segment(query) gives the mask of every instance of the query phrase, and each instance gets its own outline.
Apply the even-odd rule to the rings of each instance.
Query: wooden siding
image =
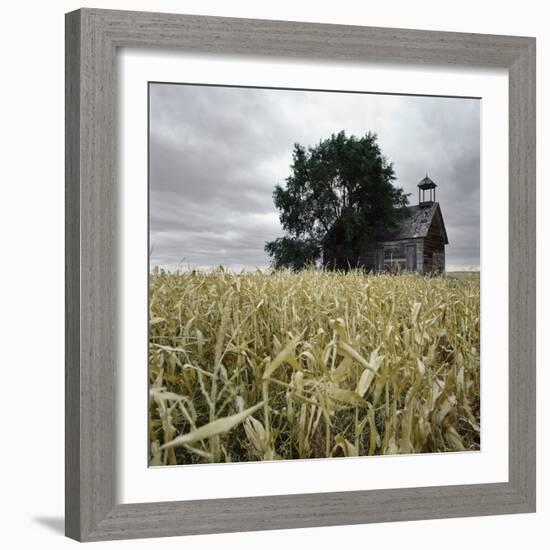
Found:
[[[423,272],[426,273],[436,271],[445,271],[445,238],[442,224],[440,218],[436,215],[433,219],[429,229],[427,235],[423,240],[423,257],[424,267]]]
[[[415,266],[412,270],[418,271],[422,273],[423,259],[422,255],[423,251],[422,239],[415,238],[411,239],[403,239],[396,241],[379,242],[376,246],[369,250],[365,249],[359,256],[359,264],[360,266],[373,271],[394,271],[399,270],[403,271],[407,270],[407,248],[412,246],[414,249],[412,256],[415,260]]]
[[[425,237],[421,237],[380,242],[372,248],[363,250],[359,257],[359,266],[374,271],[400,271],[413,270],[421,274],[436,272],[445,272],[445,233],[440,215],[435,215]],[[409,264],[407,264],[407,251],[410,246],[415,246],[415,252],[409,251]],[[415,262],[415,267],[411,269],[411,260]]]
[[[381,240],[373,246],[363,248],[358,258],[358,266],[377,272],[386,271],[394,272],[399,271],[415,271],[421,274],[445,271],[445,246],[448,241],[442,215],[438,204],[434,203],[425,208],[411,207],[411,220],[402,223],[397,233]],[[410,232],[410,236],[403,236],[403,232]]]

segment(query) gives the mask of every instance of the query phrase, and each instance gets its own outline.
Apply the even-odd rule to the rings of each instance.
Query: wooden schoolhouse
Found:
[[[427,175],[418,185],[418,205],[406,207],[408,214],[394,229],[384,229],[377,235],[376,244],[365,249],[359,256],[359,265],[375,272],[392,271],[414,271],[420,274],[440,273],[445,271],[445,246],[449,243],[441,209],[439,204],[436,200],[436,185]]]

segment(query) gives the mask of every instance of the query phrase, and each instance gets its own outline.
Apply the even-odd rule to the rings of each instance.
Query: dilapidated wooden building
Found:
[[[379,272],[384,271],[415,271],[421,274],[445,272],[445,245],[449,243],[440,206],[435,197],[436,184],[427,176],[418,184],[419,196],[419,205],[408,206],[408,215],[395,228],[382,230],[377,237],[376,244],[364,248],[359,257],[359,264],[368,269]]]

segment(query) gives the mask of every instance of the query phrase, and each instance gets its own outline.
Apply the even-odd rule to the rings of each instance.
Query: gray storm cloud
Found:
[[[382,152],[394,166],[397,184],[410,194],[411,205],[417,202],[417,183],[427,174],[438,184],[437,199],[441,206],[450,243],[446,248],[448,269],[479,267],[480,240],[480,101],[474,99],[401,96],[329,92],[218,87],[171,84],[150,84],[150,220],[151,266],[207,268],[223,265],[236,270],[268,267],[269,258],[264,251],[264,243],[283,234],[272,198],[273,187],[289,176],[294,142],[310,147],[340,130],[359,136],[371,131],[377,133]]]

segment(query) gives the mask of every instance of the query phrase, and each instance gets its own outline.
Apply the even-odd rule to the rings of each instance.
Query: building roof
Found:
[[[407,207],[409,214],[406,218],[401,221],[395,229],[387,230],[383,231],[379,236],[379,240],[384,241],[389,241],[412,238],[422,238],[427,236],[434,217],[438,217],[443,230],[445,243],[448,244],[448,240],[444,223],[439,203],[434,202],[430,205],[421,206],[417,205]]]

